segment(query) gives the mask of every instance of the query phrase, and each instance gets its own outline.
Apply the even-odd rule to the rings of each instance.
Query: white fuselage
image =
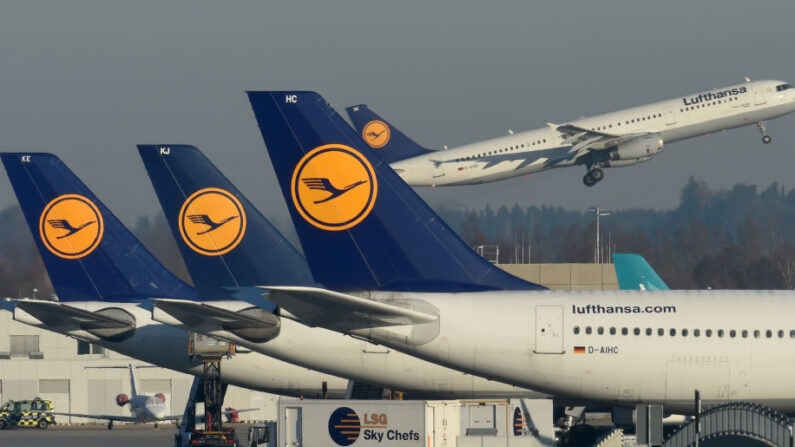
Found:
[[[84,310],[95,311],[111,307],[123,309],[135,318],[136,328],[132,336],[122,341],[109,341],[84,331],[63,332],[44,325],[31,315],[18,308],[14,309],[14,319],[35,326],[94,343],[127,356],[162,367],[196,376],[202,376],[203,367],[200,362],[191,363],[188,353],[188,332],[151,320],[151,311],[132,303],[78,302],[65,302],[64,304]],[[239,353],[223,361],[222,370],[222,381],[242,387],[278,394],[293,396],[320,397],[325,382],[329,398],[345,398],[349,381],[342,378],[311,370],[256,353]]]
[[[660,102],[567,122],[578,127],[612,135],[647,133],[659,133],[665,144],[671,142],[755,123],[782,116],[795,111],[795,89],[777,91],[775,87],[786,84],[782,81],[768,80],[745,83]],[[392,163],[391,167],[411,186],[437,186],[475,184],[494,181],[582,163],[583,159],[564,161],[549,165],[548,161],[568,156],[570,147],[562,144],[560,132],[550,126],[527,131],[431,153]],[[521,159],[506,160],[491,165],[481,157],[509,154],[521,155]]]
[[[408,398],[458,399],[465,398],[524,397],[545,397],[541,393],[468,374],[413,357],[402,352],[343,335],[323,328],[313,328],[286,318],[281,318],[280,332],[274,339],[260,343],[251,342],[225,330],[197,330],[211,336],[228,341],[255,351],[293,364],[362,382],[381,386],[385,388],[405,392]],[[252,305],[241,301],[212,301],[205,304],[237,312]],[[156,310],[154,314],[156,319],[168,323],[170,318]]]
[[[132,397],[129,403],[130,407],[131,416],[137,419],[137,422],[155,422],[161,420],[167,416],[167,410],[166,403],[155,396],[143,395],[137,395]]]
[[[694,390],[698,389],[706,404],[735,400],[748,400],[762,403],[788,413],[795,413],[795,390],[790,385],[795,364],[795,324],[790,316],[795,313],[795,291],[539,291],[535,292],[488,292],[449,294],[398,294],[402,298],[422,300],[439,310],[439,322],[424,325],[350,331],[355,334],[418,357],[468,373],[564,397],[629,406],[639,403],[661,403],[667,411],[688,412],[692,410]],[[363,296],[387,300],[398,295],[393,293],[371,292]]]

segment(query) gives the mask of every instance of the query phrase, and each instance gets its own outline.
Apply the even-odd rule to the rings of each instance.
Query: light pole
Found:
[[[600,227],[600,217],[608,216],[611,214],[598,206],[590,209],[589,212],[595,214],[596,222],[595,246],[594,257],[594,262],[597,264],[601,264],[602,260],[601,257],[601,250]]]

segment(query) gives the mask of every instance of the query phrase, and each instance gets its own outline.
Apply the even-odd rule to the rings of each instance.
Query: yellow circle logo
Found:
[[[46,205],[40,217],[39,227],[41,239],[48,250],[57,256],[66,259],[79,259],[91,253],[100,244],[104,231],[104,221],[98,208],[92,201],[83,196],[75,194],[67,194],[55,198]]]
[[[384,147],[389,142],[391,135],[390,129],[388,125],[382,121],[378,120],[374,120],[367,123],[364,127],[362,133],[362,137],[371,147],[376,149]]]
[[[291,184],[291,193],[294,204],[301,216],[311,224],[319,228],[332,231],[344,230],[353,227],[363,220],[371,211],[377,195],[377,181],[374,169],[367,159],[358,152],[350,147],[338,144],[330,144],[313,149],[300,160],[293,174]]]
[[[184,202],[179,214],[179,230],[183,239],[191,249],[203,255],[212,256],[222,255],[232,250],[241,242],[246,230],[246,216],[242,206],[238,199],[227,191],[217,188],[205,188],[194,193]]]

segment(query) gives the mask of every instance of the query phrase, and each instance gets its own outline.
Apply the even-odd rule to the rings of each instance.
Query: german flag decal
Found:
[[[585,347],[583,346],[575,346],[574,349],[574,353],[577,354],[585,354],[586,352]]]

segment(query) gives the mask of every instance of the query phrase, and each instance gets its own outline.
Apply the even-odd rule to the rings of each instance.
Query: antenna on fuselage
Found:
[[[746,82],[749,83],[751,82],[750,78],[746,76],[745,79]]]

